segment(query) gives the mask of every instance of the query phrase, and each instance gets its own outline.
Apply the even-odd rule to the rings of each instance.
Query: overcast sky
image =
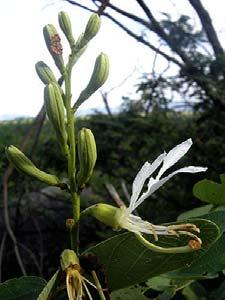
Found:
[[[6,115],[12,115],[35,116],[41,108],[43,101],[43,85],[40,81],[35,72],[34,65],[39,60],[44,60],[57,74],[57,70],[44,44],[42,33],[42,28],[45,24],[52,23],[57,26],[57,15],[60,10],[64,10],[68,12],[72,20],[75,36],[78,36],[83,30],[90,14],[81,10],[62,1],[52,0],[10,0],[2,2],[0,13],[1,58],[0,79],[1,84],[0,107],[0,119]],[[107,91],[121,83],[126,77],[135,71],[135,75],[129,78],[124,85],[110,93],[110,106],[114,108],[118,106],[121,102],[121,96],[135,95],[135,86],[136,79],[140,77],[142,72],[150,72],[154,54],[149,51],[149,49],[139,44],[105,18],[103,18],[100,32],[90,45],[88,50],[81,59],[74,71],[72,93],[76,96],[87,83],[93,67],[96,56],[101,52],[107,53],[110,59],[110,75],[108,81],[104,86],[103,90]],[[187,0],[181,0],[177,1],[173,0],[151,0],[153,11],[157,16],[161,12],[171,13],[175,18],[180,13],[193,15],[193,11],[189,5]],[[225,3],[221,0],[201,0],[210,13],[214,24],[219,34],[220,39],[224,45],[225,33],[224,13]],[[104,108],[100,95],[98,92],[80,108],[82,110],[100,108]],[[134,0],[120,0],[120,6],[134,12],[139,10]],[[159,69],[164,67],[164,63],[161,58],[156,64]],[[197,25],[197,19],[195,16],[195,21]]]

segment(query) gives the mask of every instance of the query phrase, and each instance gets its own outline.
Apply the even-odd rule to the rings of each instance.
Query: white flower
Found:
[[[172,166],[184,155],[185,155],[192,145],[192,140],[188,139],[175,147],[167,153],[165,152],[157,157],[152,164],[146,161],[135,178],[132,187],[132,193],[129,206],[128,208],[122,207],[123,211],[120,215],[118,222],[118,227],[128,230],[137,234],[145,233],[146,234],[153,234],[156,240],[158,239],[158,235],[166,235],[175,234],[173,235],[185,234],[197,238],[194,234],[188,231],[199,232],[199,229],[193,224],[187,224],[164,226],[154,225],[133,214],[133,211],[147,198],[152,194],[171,178],[178,173],[193,173],[204,172],[208,169],[203,167],[190,166],[179,169],[164,177],[163,174]],[[148,178],[147,191],[142,193],[141,193],[144,185]],[[160,165],[162,165],[156,177],[151,175],[158,169]]]

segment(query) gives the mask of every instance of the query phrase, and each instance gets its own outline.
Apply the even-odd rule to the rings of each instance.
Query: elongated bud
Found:
[[[89,20],[85,29],[84,36],[84,38],[88,41],[92,39],[98,32],[100,28],[101,24],[101,22],[100,18],[98,14],[94,13],[94,15],[93,13],[89,19]]]
[[[77,175],[77,179],[78,185],[81,188],[85,185],[91,176],[96,162],[97,157],[97,153],[95,141],[94,136],[91,131],[92,130],[85,128],[83,128],[79,131],[78,136],[78,150],[79,166],[79,170]]]
[[[55,62],[55,63],[62,75],[64,72],[65,68],[63,59],[62,54],[63,50],[60,37],[55,28],[52,24],[47,24],[43,29],[44,38],[46,43],[46,45]]]
[[[68,268],[76,266],[79,268],[79,260],[76,254],[73,250],[67,249],[66,249],[61,253],[60,258],[60,263],[62,270],[62,271],[66,271]]]
[[[98,33],[101,24],[99,16],[96,14],[92,14],[86,26],[85,31],[85,32],[80,35],[77,40],[73,48],[73,52],[77,54],[79,51],[79,56],[84,52],[87,46],[89,41]]]
[[[51,123],[56,133],[62,152],[66,155],[67,155],[68,146],[67,143],[67,136],[66,127],[65,114],[63,100],[60,89],[57,84],[53,83],[47,85],[44,90],[44,100],[45,104],[46,112]]]
[[[10,145],[12,146],[7,147],[6,150],[6,154],[8,159],[14,166],[17,170],[40,181],[44,182],[49,185],[55,186],[59,186],[60,188],[61,184],[59,179],[57,176],[49,174],[37,168],[32,162],[24,153],[14,146]]]
[[[69,16],[66,12],[62,11],[60,13],[59,11],[58,18],[59,24],[61,29],[65,35],[71,47],[74,45],[75,41],[73,36],[71,22]]]
[[[84,90],[81,93],[74,107],[75,110],[87,99],[98,89],[104,84],[108,77],[109,71],[109,62],[108,57],[106,54],[102,53],[97,57],[95,64],[91,77],[88,84]]]
[[[44,61],[40,61],[36,63],[35,66],[36,71],[39,77],[44,84],[48,84],[53,82],[56,83],[57,83],[57,81],[55,77],[53,72],[52,71],[48,66],[48,65],[43,62]]]
[[[119,208],[103,203],[98,203],[98,204],[91,206],[86,209],[87,214],[90,215],[91,215],[101,222],[115,229],[119,229],[120,228],[119,221],[121,216],[124,212],[124,208],[123,207]]]

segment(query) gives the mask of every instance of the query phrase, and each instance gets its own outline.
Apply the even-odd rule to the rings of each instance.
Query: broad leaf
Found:
[[[194,185],[193,190],[193,194],[199,199],[204,202],[210,203],[216,205],[225,205],[225,192],[224,175],[221,178],[222,184],[217,183],[213,181],[205,179],[200,181]]]
[[[11,279],[1,284],[0,285],[0,299],[5,300],[37,300],[37,298],[39,294],[46,284],[46,282],[44,279],[37,277],[29,276],[25,276],[19,278]]]
[[[172,287],[175,288],[176,291],[182,288],[187,285],[188,285],[192,282],[191,280],[183,279],[175,278],[177,279],[171,278],[166,274],[164,274],[162,275],[149,279],[145,284],[151,288],[152,289],[158,291],[164,291],[164,290]]]
[[[221,235],[219,239],[215,242],[207,252],[196,261],[189,266],[178,271],[170,273],[170,276],[173,276],[177,278],[198,278],[202,276],[214,274],[225,269],[225,236]],[[208,220],[210,220],[217,224],[221,231],[221,233],[225,232],[225,211],[216,211],[204,216]]]
[[[128,233],[120,234],[97,245],[87,250],[84,254],[92,254],[97,256],[98,262],[103,268],[106,275],[106,279],[110,289],[113,290],[119,289],[139,283],[157,275],[189,265],[208,251],[209,247],[215,242],[219,235],[219,230],[216,224],[210,221],[198,219],[190,221],[195,224],[200,228],[201,232],[200,236],[203,242],[203,246],[201,250],[195,251],[190,253],[178,254],[166,254],[150,251],[140,243],[132,233]],[[160,236],[160,241],[156,243],[163,247],[174,247],[186,245],[189,239],[186,237],[166,237]]]
[[[139,286],[132,287],[119,290],[116,291],[111,294],[111,300],[145,300],[150,299],[143,295],[143,292],[145,292],[146,288],[145,289]]]
[[[195,208],[191,210],[186,211],[178,216],[177,220],[180,221],[186,220],[190,218],[195,218],[200,217],[204,215],[205,215],[210,212],[210,211],[213,207],[213,205],[212,204],[208,204],[200,207]]]

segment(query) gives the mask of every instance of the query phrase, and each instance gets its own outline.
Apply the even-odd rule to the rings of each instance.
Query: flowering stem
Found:
[[[72,249],[77,252],[78,251],[79,229],[78,224],[80,216],[80,195],[77,193],[76,188],[75,178],[76,168],[75,163],[76,165],[76,153],[75,142],[74,115],[72,111],[71,104],[71,71],[72,71],[70,62],[69,62],[66,69],[64,79],[65,77],[65,104],[66,108],[68,133],[69,147],[69,151],[67,159],[68,159],[68,174],[70,185],[70,191],[73,210],[74,225],[72,229],[71,234],[75,237],[70,240],[74,241],[71,244]]]
[[[189,245],[178,247],[164,248],[153,244],[148,241],[140,234],[135,234],[138,240],[146,247],[151,250],[155,252],[171,254],[180,253],[186,253],[195,251],[196,249],[191,248]]]

